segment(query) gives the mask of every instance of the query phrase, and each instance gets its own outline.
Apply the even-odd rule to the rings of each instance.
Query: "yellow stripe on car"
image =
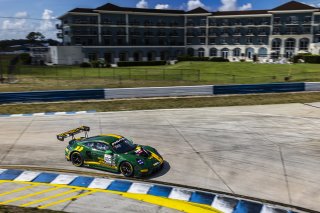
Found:
[[[157,155],[155,153],[151,152],[151,157],[149,158],[154,158],[161,163],[163,163],[163,159]]]
[[[123,137],[122,136],[114,134],[108,134],[106,135],[101,135],[103,136],[107,136],[114,137],[119,139]]]

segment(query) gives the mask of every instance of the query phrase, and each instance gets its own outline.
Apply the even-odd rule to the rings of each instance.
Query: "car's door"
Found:
[[[101,167],[113,170],[116,170],[115,157],[109,146],[105,143],[99,142],[95,142],[94,145],[94,149],[92,149],[92,153],[93,159],[96,163],[97,161]]]

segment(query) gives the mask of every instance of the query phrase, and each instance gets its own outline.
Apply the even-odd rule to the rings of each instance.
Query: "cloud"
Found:
[[[252,4],[250,3],[246,3],[248,4],[245,4],[239,7],[239,10],[248,10],[252,9]]]
[[[199,0],[189,0],[187,4],[187,10],[192,10],[196,8],[200,7],[204,8],[206,6]]]
[[[170,6],[167,4],[157,4],[155,7],[155,9],[169,9]]]
[[[22,29],[26,27],[27,20],[25,18],[29,17],[27,12],[17,12],[14,16],[15,18],[10,20],[8,19],[4,20],[2,24],[2,30],[9,30]]]
[[[229,11],[244,10],[248,10],[252,8],[252,4],[251,3],[247,3],[239,7],[237,7],[237,0],[221,0],[222,6],[220,7],[219,8],[220,11]]]
[[[45,9],[42,14],[41,20],[31,19],[26,11],[21,11],[12,16],[15,18],[6,19],[0,22],[0,39],[24,39],[28,33],[33,32],[40,32],[47,38],[57,39],[56,36],[57,31],[55,28],[55,24],[60,22],[53,17],[53,11],[49,10],[50,9]]]
[[[137,8],[148,8],[148,2],[145,0],[140,0],[136,5]]]
[[[229,11],[236,10],[236,2],[238,1],[234,0],[221,0],[222,6],[218,9],[221,11]]]
[[[42,15],[42,19],[41,23],[39,27],[39,31],[45,31],[54,29],[55,27],[54,21],[55,17],[53,17],[53,11],[49,10],[50,9],[45,9]]]

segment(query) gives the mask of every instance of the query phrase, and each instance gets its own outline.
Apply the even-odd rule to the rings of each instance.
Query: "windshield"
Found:
[[[134,144],[129,140],[125,138],[121,138],[121,139],[113,143],[112,144],[112,148],[113,148],[115,152],[120,153],[124,153],[134,150],[136,147],[136,145]]]

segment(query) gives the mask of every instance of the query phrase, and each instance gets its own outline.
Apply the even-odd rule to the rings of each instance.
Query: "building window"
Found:
[[[200,38],[200,44],[205,44],[205,38]]]
[[[261,44],[265,44],[265,39],[261,37],[258,38],[258,43]]]
[[[117,44],[119,45],[123,45],[124,44],[123,39],[119,38],[117,40]]]
[[[311,19],[312,21],[311,16],[306,16],[304,19],[304,23],[306,24],[311,23]]]
[[[233,51],[233,56],[237,57],[241,56],[241,49],[239,48],[235,48]]]
[[[225,38],[221,38],[221,44],[226,44],[227,43]]]
[[[298,24],[299,20],[297,16],[289,16],[287,19],[287,23],[290,24]]]
[[[308,50],[309,43],[309,39],[305,38],[301,39],[300,38],[299,46],[299,50],[303,50],[306,51]]]
[[[214,38],[210,38],[209,42],[210,40],[210,44],[215,44],[216,43],[216,39]]]
[[[281,39],[277,38],[275,39],[273,39],[272,42],[272,50],[280,50],[281,46]]]
[[[247,37],[246,39],[246,43],[251,44],[253,43],[253,38],[251,37]]]
[[[191,38],[187,38],[187,44],[190,45],[192,44],[192,39]]]
[[[203,48],[199,48],[198,51],[198,57],[204,57],[205,55],[205,50]]]
[[[274,17],[274,19],[273,23],[276,24],[280,24],[281,22],[281,21],[280,17]]]
[[[215,48],[211,48],[210,51],[210,56],[216,57],[218,52],[219,51]]]
[[[240,44],[240,38],[234,38],[234,44]]]

